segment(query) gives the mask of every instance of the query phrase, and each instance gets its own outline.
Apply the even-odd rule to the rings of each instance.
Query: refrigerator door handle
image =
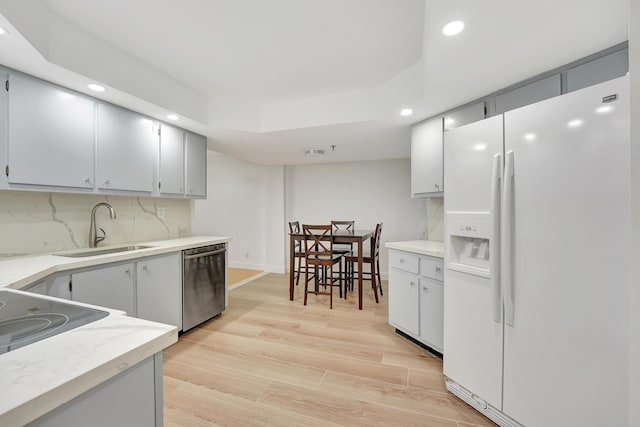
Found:
[[[506,152],[505,157],[505,164],[503,180],[503,190],[501,212],[501,222],[502,226],[501,233],[501,281],[504,290],[505,310],[505,323],[510,326],[514,326],[514,306],[513,291],[512,268],[512,231],[513,213],[511,212],[513,193],[514,159],[514,152],[511,150]]]
[[[491,204],[492,226],[489,253],[490,259],[490,281],[492,296],[493,320],[498,323],[502,321],[502,294],[500,286],[500,259],[501,255],[500,246],[500,238],[501,198],[500,193],[503,167],[501,154],[495,154],[493,158],[493,163],[491,187]]]

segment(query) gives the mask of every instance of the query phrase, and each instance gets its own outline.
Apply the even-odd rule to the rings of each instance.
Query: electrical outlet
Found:
[[[162,219],[165,217],[165,208],[163,207],[158,207],[157,212],[159,218]]]

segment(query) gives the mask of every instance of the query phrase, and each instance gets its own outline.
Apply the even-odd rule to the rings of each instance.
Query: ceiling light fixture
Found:
[[[409,116],[413,114],[413,110],[410,108],[405,108],[400,111],[400,115],[405,116]]]
[[[98,84],[92,83],[90,84],[88,84],[87,87],[92,90],[98,92],[104,92],[106,88]]]
[[[175,114],[171,114],[167,115],[167,117],[169,120],[174,120],[174,121],[179,119],[180,118],[176,115]]]
[[[309,149],[305,151],[305,156],[310,157],[314,157],[323,156],[325,153],[326,152],[322,149]]]
[[[529,141],[530,142],[534,141],[536,138],[536,134],[532,133],[528,133],[524,135],[525,140]]]
[[[443,34],[447,36],[453,36],[459,34],[464,28],[464,23],[461,21],[452,21],[445,25],[442,30]]]

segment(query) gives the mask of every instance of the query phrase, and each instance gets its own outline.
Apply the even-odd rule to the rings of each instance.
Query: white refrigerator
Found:
[[[628,310],[630,151],[628,77],[624,77],[540,102],[444,133],[445,180],[444,373],[449,390],[502,426],[627,426],[628,330]]]

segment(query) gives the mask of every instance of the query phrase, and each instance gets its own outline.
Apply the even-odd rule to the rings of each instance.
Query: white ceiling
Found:
[[[0,63],[86,92],[85,83],[96,80],[110,89],[100,97],[163,120],[170,111],[182,116],[179,125],[209,136],[209,148],[262,164],[290,164],[314,161],[349,161],[409,157],[409,124],[537,74],[627,40],[628,0],[540,0],[533,2],[506,0],[465,1],[411,0],[117,0],[46,0],[42,2],[0,0],[1,23],[11,30],[10,36],[0,39]],[[441,26],[456,18],[466,22],[465,32],[451,39],[441,35]],[[321,160],[304,158],[306,148],[323,148],[329,153]],[[401,118],[397,112],[408,105],[417,112],[410,118]]]

